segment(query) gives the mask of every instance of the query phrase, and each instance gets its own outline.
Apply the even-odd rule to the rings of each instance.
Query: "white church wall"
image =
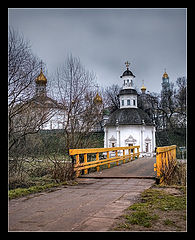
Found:
[[[140,126],[133,125],[125,126],[127,125],[122,125],[120,126],[121,138],[121,146],[128,146],[128,144],[133,144],[134,146],[136,145],[140,145],[140,138],[139,134],[140,130]],[[133,138],[131,142],[131,137]],[[128,140],[129,138],[129,142]]]
[[[105,136],[106,138],[106,146],[108,147],[112,147],[112,141],[108,140],[114,138],[116,139],[117,138],[116,131],[116,127],[115,127],[110,126],[106,128],[107,130],[107,136]]]
[[[54,113],[52,114],[54,114],[50,119],[49,121],[44,124],[43,123],[42,129],[45,130],[59,129],[63,129],[64,128],[64,124],[66,119],[65,113],[62,111],[54,109]]]
[[[155,130],[154,126],[133,125],[121,125],[117,127],[111,126],[107,126],[105,130],[104,143],[104,147],[113,147],[113,143],[115,147],[123,147],[131,145],[135,146],[139,145],[140,147],[139,152],[140,150],[141,156],[150,155],[154,152],[155,148]]]
[[[123,108],[137,108],[137,95],[133,94],[129,95],[124,95],[120,96],[120,106],[121,110]]]
[[[123,89],[129,89],[134,88],[133,79],[135,77],[131,76],[123,76]]]
[[[144,153],[142,154],[147,156],[148,154],[151,155],[151,153],[154,153],[156,145],[155,142],[155,127],[153,126],[145,126],[144,128],[143,135],[142,133],[143,137],[142,150],[140,150]]]

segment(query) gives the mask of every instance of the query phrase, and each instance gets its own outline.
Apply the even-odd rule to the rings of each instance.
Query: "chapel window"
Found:
[[[133,144],[128,144],[128,146],[133,146]],[[131,149],[131,153],[133,153],[133,149]]]
[[[149,143],[146,143],[146,152],[149,152]]]

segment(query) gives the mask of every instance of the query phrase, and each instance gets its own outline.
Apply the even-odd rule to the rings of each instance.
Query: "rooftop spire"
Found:
[[[97,93],[93,100],[94,103],[98,105],[101,104],[103,103],[101,102],[103,102],[101,97],[98,93],[99,89],[99,85],[98,84],[96,85],[95,86],[97,90],[96,91]]]
[[[36,83],[41,83],[46,84],[47,83],[47,79],[43,73],[42,68],[42,60],[41,63],[41,68],[40,73],[36,79],[35,80]]]
[[[41,72],[42,70],[42,59],[41,61]]]
[[[164,70],[163,78],[168,78],[168,75],[166,71],[166,67]]]
[[[127,70],[130,64],[127,60],[125,63],[125,64],[127,68]]]
[[[145,93],[146,89],[146,87],[144,85],[144,80],[142,80],[142,85],[141,89],[142,93]]]

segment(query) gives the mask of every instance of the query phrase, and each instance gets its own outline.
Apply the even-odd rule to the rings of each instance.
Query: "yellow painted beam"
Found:
[[[87,164],[87,154],[84,154],[84,163]],[[85,169],[84,172],[84,174],[87,174],[88,173],[88,169]]]
[[[132,157],[135,158],[135,156],[139,157],[139,147],[141,146],[130,146],[126,147],[121,147],[107,148],[103,148],[83,149],[70,149],[69,152],[70,155],[76,155],[76,162],[74,166],[74,171],[76,171],[76,176],[77,178],[80,174],[80,170],[84,170],[84,174],[87,174],[89,168],[96,167],[97,171],[99,171],[101,165],[108,164],[108,168],[110,168],[110,163],[115,162],[116,162],[116,165],[119,165],[119,163],[121,160],[124,164],[126,159],[131,159]],[[96,160],[87,162],[87,154],[89,153],[95,153],[96,155]],[[107,156],[107,158],[105,159],[99,159],[99,153],[102,152],[106,152]],[[84,154],[84,162],[82,163],[80,163],[79,156],[80,154]],[[122,150],[123,151],[123,155],[121,156],[118,155],[118,150]],[[110,157],[109,152],[115,152],[115,156],[114,157]],[[125,155],[125,150],[128,150],[129,154]],[[135,149],[137,149],[137,151],[135,154]],[[133,150],[133,153],[130,151]]]
[[[157,173],[157,178],[159,178],[161,184],[164,180],[164,174],[171,174],[174,168],[177,163],[176,156],[176,145],[172,145],[170,146],[158,147],[156,150],[156,164],[154,164],[154,171],[158,172]],[[167,171],[167,169],[169,169],[168,173],[166,173]],[[170,176],[165,176],[168,177]]]
[[[122,147],[106,148],[96,148],[80,149],[69,149],[69,155],[83,154],[86,153],[96,153],[112,151],[120,150],[131,149],[138,148],[141,146],[129,146],[127,147]]]
[[[109,158],[96,160],[94,161],[86,162],[86,163],[84,162],[77,165],[76,163],[75,166],[75,167],[80,166],[84,166],[94,164],[100,162],[104,162],[113,160],[117,161],[117,160],[121,161],[120,160],[126,159],[132,156],[132,154],[129,155],[121,156]],[[138,156],[138,154],[136,153],[134,154]]]

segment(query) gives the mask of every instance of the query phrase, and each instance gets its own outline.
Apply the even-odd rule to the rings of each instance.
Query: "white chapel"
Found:
[[[122,88],[119,93],[120,108],[115,111],[105,120],[104,131],[104,147],[119,147],[140,145],[140,156],[150,156],[154,153],[155,149],[155,124],[151,120],[146,112],[142,109],[138,108],[137,99],[138,94],[134,87],[134,80],[135,76],[129,69],[130,64],[127,62],[125,62],[127,68],[124,72],[121,77],[122,83]],[[142,86],[143,94],[146,87]]]

